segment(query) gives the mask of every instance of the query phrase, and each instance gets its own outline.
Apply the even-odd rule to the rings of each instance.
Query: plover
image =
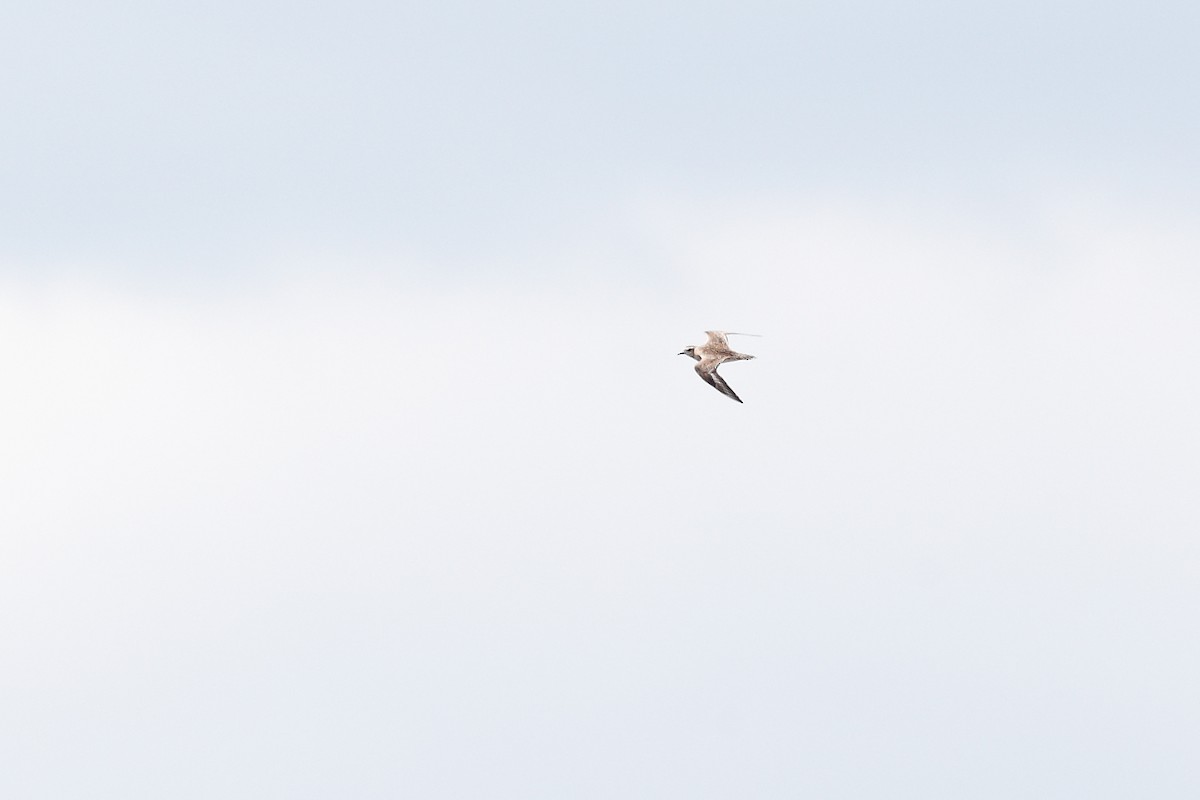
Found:
[[[708,339],[704,344],[687,348],[678,354],[689,356],[698,362],[694,368],[698,375],[706,382],[723,394],[740,403],[743,402],[717,372],[717,368],[723,363],[730,361],[751,360],[754,356],[733,351],[728,344],[726,335],[756,335],[754,334],[739,334],[720,331],[706,331]]]

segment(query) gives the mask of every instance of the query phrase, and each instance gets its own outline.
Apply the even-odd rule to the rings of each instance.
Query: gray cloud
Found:
[[[202,284],[239,278],[239,268],[281,248],[405,248],[428,260],[474,263],[496,252],[523,259],[565,230],[585,229],[607,239],[606,215],[649,187],[694,194],[892,191],[903,196],[953,196],[1012,215],[1044,180],[1099,181],[1145,195],[1191,191],[1196,182],[1191,137],[1197,114],[1186,77],[1196,72],[1195,9],[1184,3],[1150,3],[1137,14],[1071,3],[1008,3],[997,9],[948,9],[942,4],[756,4],[702,10],[676,3],[551,7],[527,3],[492,9],[454,2],[429,9],[361,1],[331,8],[252,2],[188,9],[79,3],[18,8],[9,21],[0,96],[11,117],[0,137],[5,153],[0,218],[5,268],[36,277],[102,268],[129,283]]]

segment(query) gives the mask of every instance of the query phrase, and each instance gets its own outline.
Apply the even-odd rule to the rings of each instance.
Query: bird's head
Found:
[[[685,355],[697,360],[700,358],[695,354],[695,346],[690,346],[679,353],[679,355]]]

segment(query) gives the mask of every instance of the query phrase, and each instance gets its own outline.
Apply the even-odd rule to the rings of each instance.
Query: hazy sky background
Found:
[[[1104,798],[1195,798],[1200,790],[1200,420],[1199,9],[1194,3],[291,3],[243,0],[194,6],[153,2],[36,3],[3,11],[0,25],[0,586],[0,795],[24,798]],[[703,385],[679,351],[709,327],[764,334],[735,344],[759,359],[722,369],[744,406]]]

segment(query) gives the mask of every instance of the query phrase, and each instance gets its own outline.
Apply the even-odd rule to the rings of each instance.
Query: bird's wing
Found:
[[[739,403],[743,402],[721,376],[715,370],[711,375],[714,387],[719,391]]]
[[[716,371],[721,361],[717,359],[705,359],[695,365],[695,370],[700,377],[723,394],[740,403],[743,402]]]
[[[720,346],[718,347],[728,348],[728,344],[725,331],[706,331],[708,339],[707,344],[709,346]]]

